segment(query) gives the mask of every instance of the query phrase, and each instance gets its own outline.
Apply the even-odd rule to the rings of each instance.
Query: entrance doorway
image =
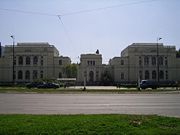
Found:
[[[91,71],[89,73],[89,82],[94,82],[94,73],[95,72]]]

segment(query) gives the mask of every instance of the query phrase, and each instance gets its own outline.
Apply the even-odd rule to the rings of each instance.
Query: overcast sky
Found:
[[[79,59],[80,54],[85,53],[94,53],[98,48],[103,57],[103,63],[107,63],[109,59],[116,56],[120,56],[120,52],[129,45],[133,43],[144,42],[156,42],[157,37],[162,37],[161,41],[166,45],[175,45],[178,50],[180,47],[180,0],[0,0],[0,41],[3,45],[12,44],[11,34],[15,35],[16,42],[48,42],[53,45],[59,50],[61,55],[68,56],[76,63]],[[59,19],[57,15],[61,15],[62,23]]]

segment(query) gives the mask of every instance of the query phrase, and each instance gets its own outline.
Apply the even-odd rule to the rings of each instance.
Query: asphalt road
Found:
[[[169,116],[173,116],[180,117],[180,94],[0,94],[0,114],[155,114]]]

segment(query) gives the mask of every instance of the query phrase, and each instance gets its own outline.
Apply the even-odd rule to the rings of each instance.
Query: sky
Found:
[[[79,62],[80,54],[91,53],[95,53],[98,48],[103,58],[103,63],[108,63],[109,59],[120,55],[121,51],[129,45],[133,43],[156,43],[159,36],[163,39],[159,41],[165,45],[174,45],[178,51],[180,47],[180,0],[0,0],[0,41],[3,46],[12,44],[11,34],[15,36],[15,42],[47,42],[50,44],[55,46],[63,56],[69,56],[74,63]]]

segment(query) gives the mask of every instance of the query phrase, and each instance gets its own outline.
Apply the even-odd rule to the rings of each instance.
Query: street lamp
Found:
[[[163,38],[157,38],[157,76],[158,86],[159,84],[159,45],[158,41],[162,39]]]
[[[13,52],[12,50],[13,56],[13,72],[12,76],[13,80],[13,85],[15,82],[15,69],[14,56],[14,51],[15,39],[14,35],[9,36],[13,39]]]

